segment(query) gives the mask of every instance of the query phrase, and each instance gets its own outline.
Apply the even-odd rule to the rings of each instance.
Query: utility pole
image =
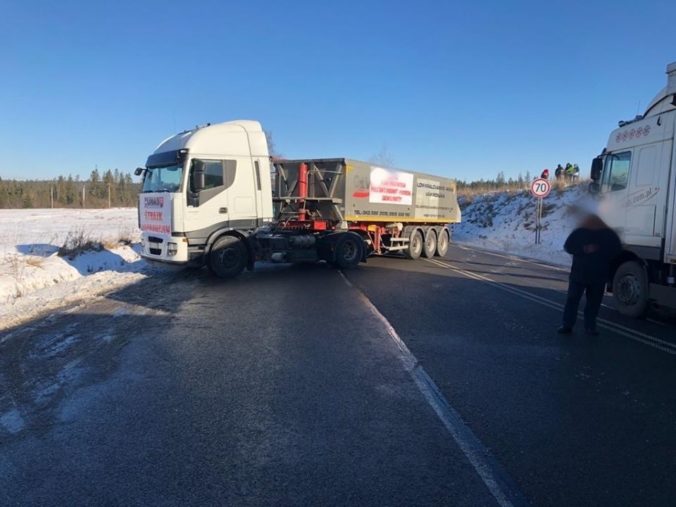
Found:
[[[54,207],[54,187],[50,185],[50,205],[53,210]]]
[[[82,191],[82,208],[85,208],[85,191],[86,185],[83,184]]]
[[[108,208],[111,208],[111,187],[110,182],[107,187],[108,189]]]

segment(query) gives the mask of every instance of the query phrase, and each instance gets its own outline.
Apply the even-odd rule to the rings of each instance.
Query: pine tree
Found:
[[[69,174],[65,184],[64,202],[67,206],[71,206],[77,202],[77,191],[75,183],[73,179],[72,175]]]

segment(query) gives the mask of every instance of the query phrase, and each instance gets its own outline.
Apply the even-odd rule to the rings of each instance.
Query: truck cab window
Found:
[[[196,169],[202,169],[204,173],[204,187],[202,191],[219,188],[223,190],[233,184],[236,172],[236,160],[216,160],[192,159],[191,172],[189,181],[190,185],[190,191],[194,193],[195,189],[193,184],[192,175]]]
[[[631,161],[631,151],[609,154],[606,159],[603,175],[603,190],[612,192],[626,189],[628,185],[629,172]]]
[[[223,165],[221,161],[204,161],[205,183],[205,190],[218,187],[223,186],[224,182],[223,171]]]

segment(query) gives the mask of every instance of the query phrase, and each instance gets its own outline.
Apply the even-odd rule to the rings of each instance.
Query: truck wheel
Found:
[[[437,248],[437,237],[436,233],[434,229],[430,227],[426,232],[424,242],[422,255],[426,258],[432,258],[434,255]]]
[[[208,265],[211,272],[221,278],[233,278],[239,275],[247,265],[248,255],[247,249],[242,240],[233,236],[223,236],[216,241],[209,254]]]
[[[415,230],[411,235],[409,239],[409,243],[408,248],[405,252],[406,257],[410,259],[418,259],[422,253],[423,247],[423,240],[421,232],[419,230]]]
[[[437,242],[437,246],[435,255],[441,257],[445,257],[448,251],[449,245],[449,233],[448,229],[444,228],[440,231]]]
[[[363,257],[363,239],[355,233],[345,233],[336,241],[334,253],[335,257],[334,265],[342,269],[346,269],[356,267]]]
[[[635,318],[641,318],[645,316],[647,312],[649,300],[649,285],[646,270],[637,261],[629,261],[620,265],[613,278],[613,295],[618,311],[624,315]]]

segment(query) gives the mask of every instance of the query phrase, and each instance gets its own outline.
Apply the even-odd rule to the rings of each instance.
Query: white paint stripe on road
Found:
[[[459,268],[445,262],[432,259],[425,259],[429,262],[440,267],[450,270],[469,278],[490,283],[500,289],[556,310],[563,310],[564,305],[557,302],[523,290],[498,282],[488,277]],[[650,346],[661,351],[671,354],[676,354],[676,344],[655,337],[599,317],[598,320],[599,326],[614,332],[617,334]],[[584,315],[581,310],[577,315]]]
[[[471,251],[516,261],[535,265],[566,273],[568,272],[568,270],[559,266],[552,264],[546,264],[535,259],[511,255],[507,255],[484,249],[454,243],[454,246],[467,251]]]
[[[558,266],[545,264],[533,259],[523,257],[504,255],[488,250],[484,250],[479,248],[462,245],[456,243],[455,246],[463,250],[485,254],[503,258],[513,261],[515,260],[525,264],[531,264],[557,271],[568,273],[569,271]],[[646,320],[651,323],[663,327],[668,327],[669,325],[663,322],[661,322],[652,318],[647,318]],[[492,273],[507,276],[519,277],[517,274],[501,273],[492,271]],[[605,308],[615,311],[613,306],[604,303],[601,305]],[[562,282],[567,283],[567,279],[561,279]]]
[[[438,387],[389,322],[364,293],[353,285],[342,272],[339,272],[347,285],[357,291],[359,297],[375,317],[383,326],[400,351],[400,358],[406,370],[411,376],[422,395],[437,415],[446,429],[450,434],[499,505],[503,507],[527,505],[525,498],[511,479],[489,451],[464,422],[459,414],[448,402]]]
[[[559,271],[568,274],[569,270],[560,267],[552,264],[545,264],[534,259],[509,255],[500,254],[492,251],[479,248],[462,245],[456,243],[454,246],[460,249],[472,252],[494,256],[510,260],[511,261],[517,261],[523,264],[530,264],[541,267],[547,268],[553,271]],[[662,327],[666,327],[669,325],[651,318],[646,320]],[[518,274],[502,273],[492,270],[491,273],[507,276],[518,277]],[[606,308],[610,310],[616,310],[613,306],[602,303],[602,307]],[[560,281],[567,284],[567,279],[562,278]]]
[[[448,269],[454,270],[466,276],[474,277],[476,279],[489,282],[505,290],[540,303],[544,305],[558,309],[563,310],[564,305],[554,301],[518,288],[503,284],[483,275],[464,270],[438,260],[431,260],[429,261]],[[659,347],[668,348],[673,348],[676,354],[676,344],[666,341],[602,318],[598,318],[598,320],[603,326],[623,335],[632,334],[631,338],[635,338],[644,343],[649,342]],[[577,314],[583,316],[583,312],[581,311]]]

